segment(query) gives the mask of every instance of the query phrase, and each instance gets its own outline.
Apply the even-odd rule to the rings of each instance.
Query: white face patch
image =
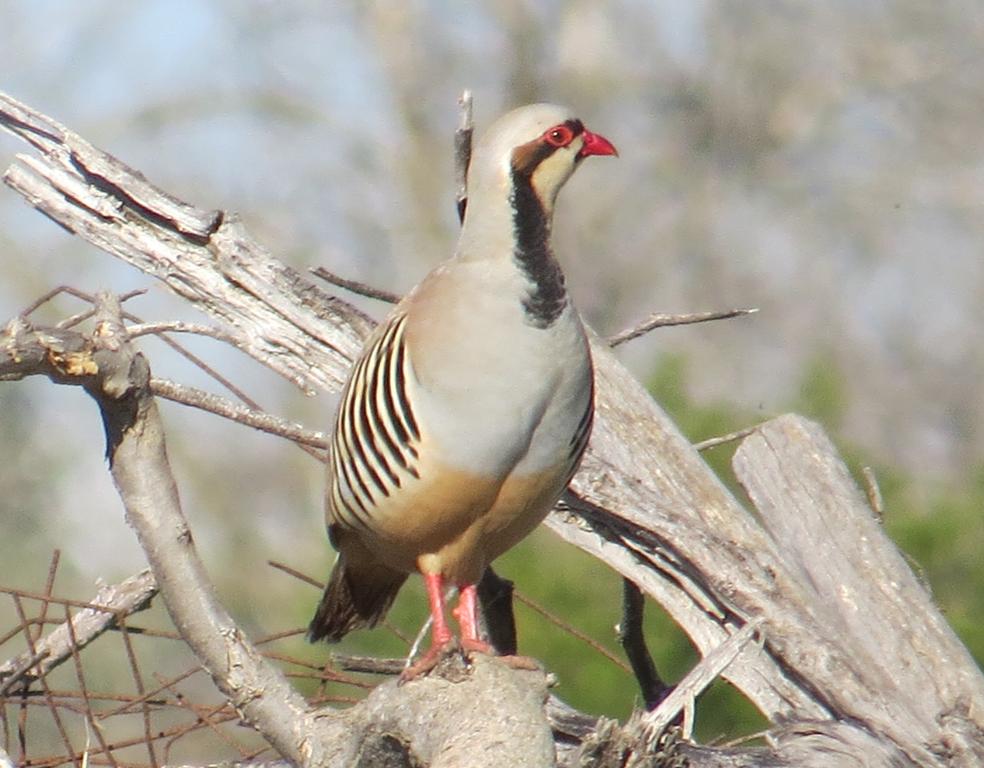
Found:
[[[557,149],[537,166],[531,177],[531,183],[545,207],[552,209],[559,190],[570,177],[575,169],[577,152],[580,151],[583,141],[578,137],[568,146]]]

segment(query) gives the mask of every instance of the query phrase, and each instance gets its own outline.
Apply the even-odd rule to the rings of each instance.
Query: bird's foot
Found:
[[[493,646],[481,640],[472,638],[461,638],[461,649],[469,656],[475,653],[494,657],[510,668],[519,670],[534,671],[541,669],[539,663],[531,657],[519,655],[500,655]]]
[[[442,643],[432,644],[426,653],[417,661],[405,669],[399,676],[399,685],[403,684],[427,674],[431,671],[446,657],[460,650],[460,645],[452,638]]]
[[[477,653],[490,656],[497,656],[498,654],[495,648],[489,644],[476,638],[470,638],[462,637],[461,642],[462,649],[467,654]]]
[[[537,671],[542,669],[538,662],[531,657],[519,655],[510,655],[500,656],[491,645],[480,640],[468,638],[460,641],[452,638],[442,643],[433,644],[420,659],[405,669],[399,676],[400,685],[427,675],[443,662],[456,654],[461,653],[462,658],[458,663],[458,676],[466,670],[461,665],[461,661],[468,662],[474,654],[480,654],[496,658],[510,668],[525,671]],[[448,668],[445,672],[455,675]]]

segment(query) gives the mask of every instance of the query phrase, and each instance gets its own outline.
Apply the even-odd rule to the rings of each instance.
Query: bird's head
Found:
[[[579,119],[564,107],[541,103],[518,108],[504,115],[489,128],[476,147],[469,172],[469,191],[483,189],[511,190],[517,178],[528,181],[545,207],[551,211],[557,193],[583,159],[592,155],[618,155],[615,147],[605,138],[588,130]]]

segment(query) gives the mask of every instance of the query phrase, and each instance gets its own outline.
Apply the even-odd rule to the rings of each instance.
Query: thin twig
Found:
[[[192,334],[205,336],[225,342],[233,346],[237,346],[237,338],[227,331],[216,327],[179,321],[142,323],[131,325],[126,328],[128,335],[132,338],[151,334],[158,335],[171,332]]]
[[[758,429],[758,426],[752,426],[723,435],[713,437],[693,444],[694,448],[699,451],[704,451],[721,445],[739,440],[752,434]]]
[[[277,561],[267,560],[268,565],[285,573],[303,582],[311,585],[320,590],[324,589],[325,584],[283,563]]]
[[[118,768],[118,764],[112,752],[112,748],[106,741],[101,726],[95,721],[92,702],[90,698],[79,651],[79,641],[74,629],[74,621],[69,607],[65,606],[65,626],[68,630],[70,651],[74,666],[81,696],[84,706],[85,716],[91,728],[95,733],[100,745],[100,750],[115,768]]]
[[[630,674],[631,670],[624,661],[603,645],[583,632],[541,606],[518,591],[513,591],[516,599],[566,632],[585,643],[626,672]]]
[[[146,694],[146,689],[131,638],[130,632],[125,621],[121,618],[118,623],[130,667],[134,680],[138,695],[142,697]],[[145,739],[151,766],[155,768],[159,765],[155,751],[152,731],[151,706],[146,700],[141,707]]]
[[[39,611],[38,616],[37,634],[35,636],[35,640],[39,639],[43,631],[43,625],[47,617],[48,610],[53,592],[58,567],[60,560],[60,550],[56,548],[52,553],[48,575],[46,580],[44,593],[48,599],[43,602]]]
[[[171,687],[195,675],[205,671],[199,666],[194,666],[175,676],[167,679],[156,688],[140,696],[129,699],[117,709],[104,713],[103,719],[132,713],[135,706],[155,701],[162,692],[171,690]]]
[[[740,308],[723,311],[679,314],[655,313],[638,325],[628,328],[608,338],[609,347],[616,347],[624,343],[639,337],[659,327],[683,325],[726,319],[758,313],[758,308]]]
[[[285,438],[304,446],[324,450],[328,449],[328,436],[323,432],[310,430],[299,424],[290,422],[281,418],[231,401],[226,398],[195,388],[181,385],[169,380],[153,377],[150,383],[151,391],[155,396],[200,409],[270,434]],[[324,460],[323,456],[317,453],[318,460]]]
[[[50,688],[45,677],[41,676],[39,680],[43,693],[46,705],[50,712],[54,723],[70,761],[74,758],[75,752],[62,719],[59,713],[58,708],[52,697]],[[13,600],[19,621],[24,629],[24,634],[29,653],[36,656],[39,652],[27,623],[22,601],[19,596],[14,595]],[[23,687],[25,692],[31,683],[25,682]]]
[[[179,707],[193,714],[197,723],[205,726],[223,742],[237,751],[243,756],[247,753],[247,749],[234,738],[226,733],[220,726],[228,722],[228,716],[229,702],[223,702],[213,707],[205,713],[201,708],[194,707],[184,700],[184,696],[173,689],[169,689],[177,702]],[[213,719],[215,715],[225,714],[226,718],[217,722]],[[158,682],[162,682],[162,676],[158,676]]]
[[[618,636],[640,688],[647,710],[653,708],[663,700],[672,688],[663,681],[658,672],[646,642],[643,630],[644,597],[639,587],[628,578],[623,578],[623,610],[622,619],[618,627]]]
[[[156,582],[147,570],[118,584],[101,588],[91,604],[77,601],[47,599],[65,606],[66,611],[69,606],[83,608],[73,617],[71,626],[62,623],[45,636],[35,641],[32,637],[31,650],[0,665],[0,695],[7,691],[20,678],[31,680],[44,677],[49,671],[69,658],[74,644],[81,648],[116,624],[117,615],[125,615],[144,609],[156,593]],[[36,659],[35,663],[24,666],[27,659]],[[21,596],[9,591],[18,601]]]
[[[94,305],[96,300],[93,295],[68,285],[63,285],[50,289],[19,313],[19,317],[26,317],[61,294],[66,294],[85,302]],[[118,300],[123,303],[135,297],[146,293],[146,289],[134,289],[118,296]]]
[[[312,274],[332,284],[359,295],[393,304],[398,303],[402,297],[398,294],[375,288],[361,282],[341,277],[323,267],[316,267],[309,270]]]
[[[879,521],[882,521],[884,516],[884,503],[877,477],[874,470],[869,465],[862,467],[862,473],[865,483],[865,491],[869,506]]]
[[[459,221],[463,223],[468,198],[467,185],[467,173],[470,165],[474,127],[473,118],[473,102],[471,90],[465,89],[459,98],[459,124],[454,135],[454,163],[456,187],[456,205]]]
[[[202,359],[187,349],[179,342],[165,334],[158,337],[161,341],[190,362],[248,406],[256,410],[260,410],[259,405],[234,383],[214,369]],[[123,317],[126,321],[137,324],[143,324],[144,320],[128,312],[124,312]],[[231,342],[236,347],[241,349],[241,345]]]

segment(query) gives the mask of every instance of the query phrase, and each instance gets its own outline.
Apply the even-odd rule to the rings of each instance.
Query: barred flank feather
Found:
[[[307,638],[310,643],[322,640],[336,643],[352,630],[375,626],[383,619],[408,574],[390,570],[378,563],[368,569],[359,569],[357,576],[341,556],[332,572],[314,617],[309,625]]]
[[[370,529],[375,505],[397,491],[409,480],[419,478],[417,467],[419,430],[406,389],[407,378],[410,373],[404,340],[405,316],[397,315],[382,331],[356,364],[343,395],[331,447],[330,507],[331,521],[352,530]]]

